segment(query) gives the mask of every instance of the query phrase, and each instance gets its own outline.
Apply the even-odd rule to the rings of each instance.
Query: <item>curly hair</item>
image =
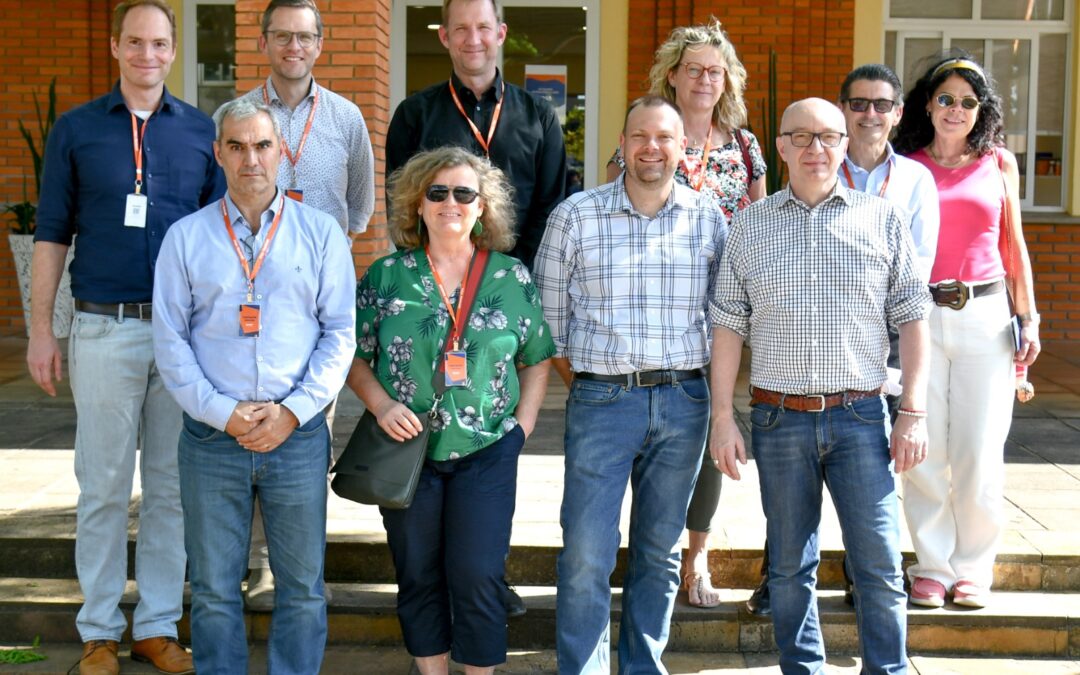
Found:
[[[650,93],[660,95],[672,102],[676,101],[676,92],[668,80],[668,75],[680,65],[686,50],[709,46],[717,48],[724,63],[726,72],[723,93],[713,111],[713,120],[716,126],[729,132],[747,125],[747,110],[743,96],[745,92],[747,73],[719,20],[714,18],[707,24],[675,28],[655,53],[654,63],[649,73]]]
[[[907,102],[897,132],[894,148],[897,153],[907,155],[927,146],[934,140],[935,130],[926,108],[935,91],[945,80],[954,75],[960,77],[970,84],[980,102],[977,119],[967,138],[967,149],[978,157],[991,153],[995,148],[1004,144],[1002,136],[1004,125],[1002,100],[998,94],[993,80],[970,54],[962,50],[952,50],[944,57],[937,57],[907,94]]]
[[[428,242],[428,233],[418,213],[425,192],[440,171],[461,166],[469,166],[477,176],[480,197],[484,203],[481,234],[471,234],[471,239],[477,247],[504,252],[512,248],[516,238],[514,225],[515,213],[513,190],[504,173],[487,159],[473,154],[460,147],[446,146],[416,154],[403,166],[390,176],[388,188],[391,214],[388,225],[390,238],[398,248],[408,249],[421,247]]]

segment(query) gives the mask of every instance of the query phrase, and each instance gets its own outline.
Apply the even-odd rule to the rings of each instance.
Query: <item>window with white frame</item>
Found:
[[[235,0],[185,0],[183,7],[184,72],[185,100],[208,114],[213,114],[219,106],[235,97],[236,45],[236,17]]]
[[[1066,103],[1071,100],[1069,55],[1074,48],[1071,27],[1074,0],[937,0],[885,0],[885,62],[899,74],[906,90],[910,89],[928,65],[925,59],[951,48],[963,48],[977,57],[992,74],[1004,104],[1006,146],[1016,154],[1020,166],[1022,206],[1027,210],[1061,210],[1070,167],[1065,155],[1069,149],[1068,128],[1071,113]]]

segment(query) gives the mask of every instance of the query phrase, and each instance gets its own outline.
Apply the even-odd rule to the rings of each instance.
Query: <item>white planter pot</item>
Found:
[[[27,234],[9,234],[9,244],[13,255],[21,296],[27,333],[29,336],[31,308],[31,270],[34,246],[33,235]],[[74,312],[68,269],[74,254],[74,243],[68,250],[63,273],[54,306],[53,327],[54,335],[58,338],[65,338],[69,336]]]

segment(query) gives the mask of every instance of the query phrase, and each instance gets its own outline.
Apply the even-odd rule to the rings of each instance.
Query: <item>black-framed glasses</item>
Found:
[[[973,96],[964,96],[959,98],[947,93],[941,93],[934,99],[938,106],[944,108],[951,108],[957,101],[964,110],[974,110],[980,106],[980,100]]]
[[[848,98],[845,101],[852,112],[867,112],[872,104],[874,109],[877,113],[890,113],[897,104],[895,100],[887,99]]]
[[[285,47],[292,43],[294,36],[301,48],[307,49],[312,47],[321,36],[320,34],[304,31],[294,32],[283,30],[271,30],[264,33],[267,39],[271,41],[276,45],[280,47]]]
[[[781,132],[780,135],[789,137],[791,142],[794,147],[803,148],[811,146],[816,138],[823,147],[832,148],[838,147],[846,134],[839,132],[828,131],[819,133],[807,132]]]
[[[426,199],[437,204],[446,200],[453,193],[454,200],[459,204],[469,204],[475,201],[479,195],[478,191],[466,186],[450,186],[438,184],[433,184],[428,187],[425,193]]]
[[[703,74],[707,73],[710,82],[715,83],[723,81],[726,71],[725,67],[717,66],[707,68],[701,64],[690,62],[684,62],[680,64],[685,70],[688,77],[695,80],[701,78]]]

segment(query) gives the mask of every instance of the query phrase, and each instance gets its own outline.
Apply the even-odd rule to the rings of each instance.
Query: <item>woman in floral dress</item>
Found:
[[[443,148],[418,154],[391,178],[391,238],[399,250],[373,263],[357,287],[357,351],[348,382],[392,439],[403,440],[421,432],[420,417],[432,408],[435,394],[431,380],[441,361],[464,363],[464,374],[450,367],[463,383],[448,387],[437,407],[425,463],[413,503],[404,510],[381,510],[398,582],[398,613],[407,648],[422,675],[448,673],[448,658],[465,666],[466,673],[488,673],[505,661],[507,634],[502,582],[515,503],[518,454],[533,429],[546,387],[550,358],[555,351],[531,276],[523,262],[501,253],[513,247],[513,203],[505,176],[487,161],[458,148]],[[479,248],[491,252],[467,317],[457,312],[462,290]]]

